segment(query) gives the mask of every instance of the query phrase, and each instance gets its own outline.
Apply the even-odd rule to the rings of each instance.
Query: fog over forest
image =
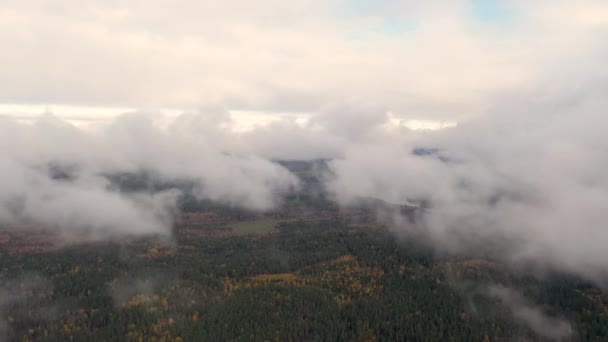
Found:
[[[39,225],[59,234],[66,243],[83,238],[101,243],[159,235],[174,241],[184,197],[260,215],[278,210],[292,197],[308,191],[306,179],[283,163],[305,161],[322,165],[306,175],[319,183],[318,195],[341,210],[371,204],[375,223],[385,225],[397,240],[431,247],[437,255],[461,256],[491,248],[492,257],[517,270],[554,271],[581,278],[602,289],[608,288],[608,111],[608,2],[597,0],[571,1],[381,1],[309,0],[256,2],[233,0],[218,3],[184,0],[74,2],[70,0],[4,0],[0,6],[0,122],[0,226],[20,230]],[[476,291],[487,298],[506,303],[513,315],[541,337],[554,340],[573,336],[569,320],[550,316],[512,289],[496,285]],[[116,183],[125,174],[147,182],[145,187],[128,191]]]

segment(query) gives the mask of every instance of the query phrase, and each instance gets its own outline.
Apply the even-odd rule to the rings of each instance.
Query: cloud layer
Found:
[[[542,309],[531,304],[519,293],[509,288],[498,286],[492,286],[486,292],[486,296],[500,300],[503,305],[507,307],[515,320],[524,324],[536,334],[545,338],[556,341],[566,340],[573,337],[574,332],[570,323],[564,319],[548,316]]]
[[[348,203],[363,197],[379,198],[391,203],[406,204],[428,203],[430,207],[423,211],[420,223],[439,248],[455,251],[469,251],[478,241],[512,243],[502,258],[519,263],[529,262],[575,273],[602,283],[608,281],[608,256],[604,247],[608,239],[606,225],[608,209],[608,177],[604,171],[608,165],[605,153],[608,149],[608,141],[603,130],[608,125],[606,87],[595,81],[563,89],[545,89],[546,96],[539,97],[527,92],[498,99],[493,110],[482,117],[461,123],[456,127],[443,130],[405,143],[397,141],[353,146],[342,159],[333,162],[332,168],[336,176],[328,186],[340,202]],[[412,153],[421,147],[425,153]]]
[[[418,1],[392,1],[300,0],[287,3],[272,0],[257,2],[234,0],[218,3],[192,0],[112,1],[79,2],[70,0],[49,0],[21,1],[7,0],[0,5],[0,65],[8,66],[0,76],[0,103],[48,103],[139,108],[173,107],[185,109],[211,104],[230,108],[281,111],[314,111],[328,104],[353,99],[362,99],[412,119],[457,120],[481,113],[490,106],[495,94],[531,84],[545,68],[560,67],[585,58],[593,48],[605,41],[605,29],[608,24],[608,7],[604,1],[496,1],[504,14],[488,18],[477,7],[480,2],[465,0],[423,4]]]
[[[199,197],[254,209],[268,209],[276,203],[276,194],[297,185],[294,176],[266,159],[335,158],[327,188],[344,205],[365,196],[398,204],[429,203],[419,222],[439,248],[457,252],[471,248],[470,240],[510,243],[502,258],[519,263],[528,261],[575,273],[599,282],[608,280],[607,243],[608,179],[606,175],[608,74],[604,65],[608,52],[608,4],[604,1],[496,1],[499,13],[480,12],[475,1],[462,0],[446,2],[309,0],[256,2],[232,0],[220,4],[190,0],[112,1],[87,2],[67,0],[7,1],[0,4],[0,65],[6,66],[0,76],[0,103],[55,104],[185,109],[186,114],[161,126],[155,113],[126,115],[94,131],[82,131],[48,114],[30,125],[4,119],[0,124],[0,216],[5,222],[32,221],[99,232],[164,232],[175,197],[174,192],[132,195],[111,190],[104,175],[109,173],[146,171],[163,179],[194,179]],[[241,109],[280,113],[307,112],[305,119],[284,115],[268,125],[242,133],[231,131],[231,111]],[[432,133],[410,131],[406,120],[458,122],[458,126]],[[69,182],[48,178],[49,162],[73,169],[77,176]]]
[[[2,174],[0,181],[0,218],[3,223],[14,224],[26,222],[56,227],[66,232],[79,232],[101,237],[124,234],[168,233],[179,190],[172,190],[150,193],[123,193],[112,187],[107,176],[113,174],[146,172],[161,181],[191,181],[194,185],[194,195],[227,204],[256,210],[268,209],[274,206],[280,194],[297,186],[297,179],[286,170],[266,160],[253,156],[229,154],[206,141],[214,136],[199,131],[190,135],[184,131],[187,123],[194,132],[197,113],[191,113],[176,120],[168,127],[161,127],[144,114],[127,114],[94,132],[83,131],[49,114],[30,124],[24,124],[7,119],[0,121],[0,167]],[[53,167],[66,175],[62,177],[53,177]],[[205,127],[216,127],[212,124]]]

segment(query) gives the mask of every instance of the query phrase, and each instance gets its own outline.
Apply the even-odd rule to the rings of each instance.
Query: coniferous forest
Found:
[[[499,341],[564,340],[604,341],[608,339],[608,297],[592,285],[565,275],[515,271],[497,262],[478,256],[455,258],[440,255],[414,240],[400,239],[383,228],[354,225],[335,218],[323,220],[293,220],[280,223],[270,232],[242,233],[220,225],[177,226],[171,239],[150,238],[69,246],[36,253],[17,253],[3,249],[0,261],[3,300],[0,304],[2,333],[8,341],[325,341]],[[504,294],[517,292],[517,297],[506,298]]]

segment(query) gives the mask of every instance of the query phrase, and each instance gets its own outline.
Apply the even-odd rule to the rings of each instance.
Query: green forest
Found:
[[[11,253],[3,250],[0,260],[2,301],[0,305],[0,331],[7,341],[373,341],[528,341],[557,339],[550,334],[544,334],[520,319],[512,307],[487,293],[488,288],[498,285],[518,291],[528,301],[548,316],[571,322],[573,332],[560,338],[564,340],[608,341],[608,297],[590,284],[564,275],[514,271],[498,262],[478,257],[453,257],[441,256],[412,239],[400,239],[383,228],[353,225],[338,219],[323,220],[294,220],[278,223],[272,231],[252,229],[237,232],[222,225],[176,226],[172,239],[153,237],[73,246],[39,253]]]

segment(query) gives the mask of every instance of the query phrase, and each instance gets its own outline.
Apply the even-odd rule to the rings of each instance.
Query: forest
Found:
[[[244,230],[219,224],[177,225],[172,238],[151,237],[112,242],[82,244],[34,253],[18,253],[2,249],[0,257],[0,279],[3,299],[0,303],[0,332],[7,341],[312,341],[496,341],[569,340],[604,341],[608,339],[608,297],[591,284],[562,274],[539,274],[514,270],[496,261],[475,256],[461,257],[443,256],[415,240],[399,238],[384,228],[350,224],[341,218],[277,221],[272,230]],[[518,309],[490,291],[497,288],[519,293],[523,308]],[[542,314],[535,322],[526,322],[524,312]]]

